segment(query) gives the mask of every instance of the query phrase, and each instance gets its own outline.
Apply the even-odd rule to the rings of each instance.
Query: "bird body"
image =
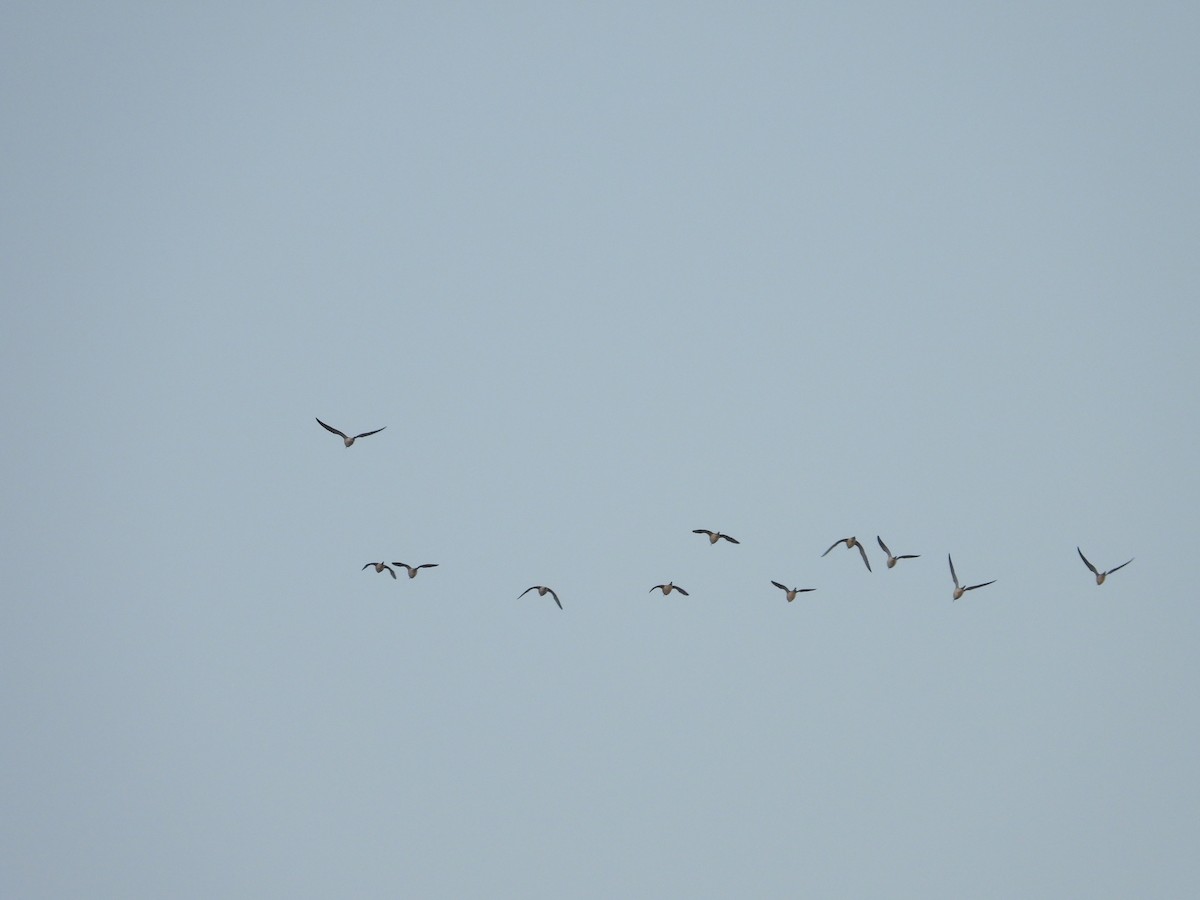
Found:
[[[844,543],[848,549],[852,549],[857,548],[868,571],[872,570],[864,547],[860,541],[859,543],[854,535],[834,542],[822,555],[823,557],[839,544]]]
[[[357,439],[375,434],[385,429],[388,426],[352,436],[348,436],[343,432],[323,422],[318,417],[316,420],[323,428],[332,433],[339,436],[343,439],[345,448],[350,448]]]
[[[800,589],[802,588],[789,588],[785,585],[772,579],[771,583],[778,588],[785,591],[787,602],[792,602],[799,593],[816,591],[810,588]]]
[[[650,589],[650,593],[657,589],[662,591],[663,595],[667,596],[674,590],[685,596],[689,596],[689,592],[682,588],[673,584],[673,582],[667,582],[669,583],[657,585]]]
[[[424,564],[413,566],[400,562],[393,561],[392,565],[406,569],[410,579],[415,578],[419,569],[436,567],[439,564]]]
[[[887,545],[883,542],[881,537],[877,535],[877,541],[887,556],[887,566],[889,569],[894,567],[899,559],[908,559],[919,558],[919,555],[901,555],[897,556],[893,555]]]
[[[715,532],[705,529],[694,529],[692,533],[707,535],[711,544],[715,544],[722,539],[734,544],[740,544],[738,540],[720,532]]]
[[[960,599],[965,592],[986,586],[992,584],[995,580],[979,584],[968,586],[962,586],[959,582],[953,564],[952,559],[948,553],[949,565],[955,587],[952,600]]]
[[[387,570],[395,580],[397,577],[393,569],[385,562],[369,562],[363,566],[363,570],[373,566],[377,574]]]
[[[563,609],[561,602],[555,591],[546,586],[539,585],[535,585],[526,589],[518,598],[519,599],[529,592],[536,590],[539,596],[544,596],[548,593],[552,596],[559,608]]]
[[[1133,561],[1133,558],[1114,568],[1103,572],[1098,571],[1082,553],[1081,549],[1077,546],[1077,552],[1087,567],[1095,576],[1097,585],[1103,584],[1107,576],[1126,566]]]

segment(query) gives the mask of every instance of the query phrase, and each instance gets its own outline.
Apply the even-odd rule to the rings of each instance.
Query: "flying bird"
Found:
[[[822,555],[823,557],[839,544],[844,543],[848,549],[853,549],[857,547],[864,563],[870,572],[872,570],[864,548],[862,544],[857,541],[856,537],[852,536],[834,542]]]
[[[966,592],[992,584],[995,580],[979,584],[968,586],[961,586],[959,582],[953,564],[952,559],[948,553],[949,565],[955,587],[953,594],[953,600],[960,599],[963,595]]]
[[[325,429],[330,432],[339,436],[343,439],[345,447],[349,448],[357,439],[372,435],[384,430],[387,426],[374,430],[352,436],[348,436],[343,432],[323,422],[318,418],[315,420]]]
[[[889,549],[880,536],[877,535],[877,540],[880,546],[887,555],[887,567],[890,568],[894,567],[897,561],[903,559],[919,558],[919,555],[904,555],[894,556]]]
[[[363,566],[363,570],[373,566],[375,569],[376,573],[381,573],[386,569],[395,580],[397,577],[393,569],[385,562],[369,562]]]
[[[705,529],[694,529],[692,533],[707,535],[711,544],[716,544],[718,540],[723,539],[734,544],[740,544],[738,540],[720,532],[715,532]]]
[[[1095,576],[1097,585],[1103,584],[1107,576],[1117,571],[1132,562],[1133,558],[1126,562],[1112,569],[1102,572],[1098,571],[1094,565],[1083,555],[1079,547],[1077,547],[1077,552],[1087,567]]]
[[[674,590],[685,596],[689,596],[689,592],[682,588],[673,584],[673,582],[669,582],[665,584],[659,584],[650,589],[650,593],[657,589],[661,590],[664,596],[668,595]]]
[[[561,602],[556,592],[547,586],[536,585],[528,588],[517,598],[519,599],[529,592],[536,590],[539,596],[544,596],[548,593],[552,596],[559,608],[563,609]]]
[[[430,568],[435,567],[439,564],[423,564],[415,566],[411,566],[401,562],[397,562],[393,561],[392,565],[406,569],[410,579],[416,577],[418,570],[425,568]]]
[[[790,588],[779,582],[772,580],[771,583],[778,588],[785,591],[787,602],[792,602],[799,593],[816,591],[815,589],[807,588],[803,589],[797,588]]]

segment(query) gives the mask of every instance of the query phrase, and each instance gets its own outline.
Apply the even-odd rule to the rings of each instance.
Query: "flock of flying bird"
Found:
[[[367,562],[361,569],[374,568],[376,573],[389,572],[395,581],[397,577],[393,567],[406,569],[409,579],[415,578],[420,569],[437,567],[438,563],[425,563],[413,566],[403,562]],[[952,558],[948,553],[949,568],[954,587],[952,599],[957,601],[967,592],[995,583],[995,579],[972,585],[961,584],[956,573]],[[854,535],[834,542],[821,556],[826,556],[841,543],[851,550],[857,549],[868,571],[873,571],[864,546]],[[323,422],[318,417],[317,422],[324,429],[342,438],[347,449],[357,440],[381,432],[386,426],[351,436]],[[1133,558],[1111,569],[1099,571],[1077,547],[1077,552],[1085,565],[1095,577],[1097,586],[1103,584],[1107,577],[1132,562]],[[893,554],[881,537],[877,535],[877,542],[885,554],[887,567],[892,569],[899,560],[919,558],[919,554]],[[540,598],[549,594],[561,610],[563,605],[556,592],[548,586],[533,584],[519,595],[518,599],[535,590]],[[693,533],[707,536],[711,546],[722,540],[738,545],[740,541],[726,534],[705,529],[693,529]],[[790,587],[772,579],[771,584],[785,592],[786,599],[790,604],[799,593],[813,592],[815,588]],[[650,591],[660,590],[665,597],[676,591],[684,596],[690,596],[688,591],[672,582],[653,586]]]

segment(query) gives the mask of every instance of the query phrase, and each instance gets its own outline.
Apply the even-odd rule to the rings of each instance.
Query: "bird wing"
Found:
[[[861,543],[858,543],[857,546],[863,561],[869,571],[871,571],[871,567],[867,556],[865,552],[865,549]]]
[[[378,433],[386,428],[388,426],[384,426],[384,427],[356,435],[355,435],[354,439],[356,440],[360,438],[372,435]]]
[[[773,580],[772,579],[771,583],[778,588],[786,591],[789,589],[785,585]]]
[[[674,586],[674,590],[678,591],[680,593],[685,596],[689,596],[689,592],[682,588],[678,586]]]
[[[664,584],[654,586],[649,592],[653,592],[653,590],[658,589],[662,589],[664,594],[666,593]]]
[[[1104,574],[1107,576],[1128,565],[1128,564],[1134,560],[1132,558],[1121,565],[1109,570]]]
[[[952,579],[954,583],[956,588],[960,586],[956,574],[952,561],[952,557],[948,554],[949,565],[952,576]]]
[[[991,581],[974,585],[964,588],[965,591],[969,591],[989,585],[995,582],[995,580]]]
[[[1095,575],[1099,575],[1098,571],[1082,553],[1081,549],[1077,546],[1077,552],[1082,560],[1090,571]]]
[[[901,555],[894,558],[897,559],[902,559],[919,558],[919,555]]]
[[[316,420],[324,429],[341,437],[347,440],[347,435],[339,430],[323,422],[317,418]]]
[[[366,564],[361,568],[364,570],[376,564],[374,563],[370,562]]]
[[[560,610],[563,609],[561,602],[558,596],[555,591],[551,589],[547,589],[547,591],[554,599]]]
[[[518,599],[531,591],[536,590],[538,586],[535,585],[528,588],[519,595]]]
[[[847,539],[841,539],[834,542],[822,555],[822,557],[826,555],[835,547],[839,544],[844,543]]]
[[[397,578],[395,572],[391,566],[384,565],[384,568],[390,573],[394,580]]]
[[[727,541],[734,544],[740,544],[740,541],[727,535],[719,535]]]
[[[416,567],[416,569],[437,567],[440,564],[421,564]]]
[[[883,542],[881,537],[877,535],[877,541],[879,545],[884,552],[890,557],[892,556],[891,552],[885,543]]]
[[[709,530],[705,529],[693,529],[692,533],[701,534],[707,535],[707,536],[711,537],[713,533]]]

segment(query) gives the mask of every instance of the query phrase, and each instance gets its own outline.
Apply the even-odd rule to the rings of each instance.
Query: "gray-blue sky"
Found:
[[[767,5],[348,7],[266,4],[171,11],[151,5],[17,5],[0,36],[3,327],[0,390],[11,434],[3,449],[3,893],[8,896],[880,896],[1181,896],[1196,889],[1196,597],[1188,561],[1196,533],[1197,123],[1197,12],[1185,4]],[[441,566],[399,583],[359,567],[379,558]],[[1078,543],[1100,567],[1138,560],[1098,589],[1074,553]],[[843,550],[818,554],[849,533],[868,540],[875,572]],[[998,582],[952,604],[947,552],[965,580]],[[313,417],[352,432],[389,427],[347,451]],[[874,537],[922,557],[886,571]],[[819,588],[788,605],[770,579]],[[743,543],[710,547],[696,528],[722,529]],[[529,584],[552,584],[566,608],[527,594]],[[692,597],[649,595],[665,579],[687,586]]]

